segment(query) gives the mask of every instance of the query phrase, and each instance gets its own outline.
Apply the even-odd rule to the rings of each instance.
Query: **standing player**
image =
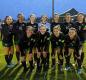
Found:
[[[14,40],[16,51],[16,57],[19,65],[20,61],[20,56],[21,50],[20,52],[20,47],[19,43],[24,36],[25,35],[26,23],[24,21],[24,17],[23,13],[19,13],[17,17],[18,17],[18,19],[16,23],[14,23],[13,32],[14,30]]]
[[[27,22],[27,26],[32,26],[34,29],[34,33],[35,35],[38,30],[38,24],[36,22],[36,15],[35,14],[31,14],[30,17],[30,19],[28,23]],[[33,50],[34,56],[34,60],[35,62],[33,63],[36,63],[37,57],[37,50],[35,45]]]
[[[70,27],[71,29],[71,25],[73,28],[73,24],[71,15],[68,13],[66,13],[65,17],[65,21],[64,21],[62,26],[63,30],[62,32],[65,34],[67,34],[69,29]]]
[[[56,12],[56,14],[54,14],[54,17],[51,23],[51,32],[53,32],[53,27],[55,27],[57,25],[61,25],[61,23],[59,21],[59,16]]]
[[[6,16],[4,24],[0,25],[2,26],[2,31],[1,29],[2,35],[2,43],[4,47],[5,56],[5,60],[7,64],[7,68],[8,66],[9,68],[14,66],[12,64],[11,62],[13,57],[14,50],[13,43],[13,20],[11,16]]]
[[[41,18],[41,22],[37,25],[41,26],[42,24],[46,26],[48,32],[50,33],[50,23],[48,23],[48,17],[45,15],[44,14]]]
[[[54,52],[52,52],[51,56],[52,54],[52,64],[54,67],[55,63],[55,57],[57,53],[58,56],[58,60],[59,64],[58,67],[60,70],[61,71],[62,71],[63,61],[63,54],[64,40],[64,36],[62,32],[61,31],[60,25],[56,25],[58,26],[53,27],[53,32],[51,36],[51,45],[54,50]]]
[[[35,37],[33,30],[33,27],[31,26],[27,26],[26,29],[26,35],[25,35],[23,39],[22,37],[22,39],[19,44],[20,44],[20,47],[22,59],[22,64],[24,68],[25,73],[28,69],[26,63],[26,53],[30,52],[29,53],[29,57],[30,69],[31,70],[34,68],[33,63],[33,55],[32,51],[35,44],[35,40],[36,42]]]
[[[75,27],[77,30],[78,34],[80,38],[81,43],[81,47],[80,50],[83,56],[82,59],[82,63],[83,61],[84,56],[83,45],[85,41],[85,29],[84,16],[82,13],[79,13],[77,16],[77,21],[75,23]]]

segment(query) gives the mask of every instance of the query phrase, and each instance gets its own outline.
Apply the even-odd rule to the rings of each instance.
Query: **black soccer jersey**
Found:
[[[43,35],[39,32],[35,35],[37,35],[37,45],[38,51],[41,51],[41,49],[45,51],[47,51],[49,47],[50,38],[50,34],[47,32],[44,34]]]
[[[50,41],[51,39],[51,44],[53,48],[59,48],[57,47],[62,48],[63,48],[64,44],[64,34],[63,33],[59,33],[61,34],[57,37],[53,34],[52,33],[51,37]]]
[[[26,24],[25,22],[21,23],[18,22],[14,23],[13,29],[14,35],[14,40],[16,44],[18,42],[25,36]]]
[[[35,35],[34,34],[29,37],[26,36],[23,38],[22,39],[20,42],[20,46],[23,50],[28,49],[30,49],[31,53],[32,51],[32,50],[36,43]]]
[[[3,42],[8,42],[12,41],[13,35],[13,25],[2,24],[1,26],[2,26],[1,32],[2,34],[2,38]]]
[[[75,24],[75,28],[77,28],[78,34],[80,38],[80,42],[81,40],[83,43],[84,39],[85,35],[84,35],[86,31],[84,30],[85,26],[85,25],[84,21],[83,23],[76,22]]]
[[[74,24],[72,22],[66,23],[68,22],[63,22],[62,25],[62,32],[65,34],[67,34],[69,30],[69,28],[74,27]]]
[[[28,25],[26,26],[32,26],[34,28],[34,32],[35,34],[38,30],[38,24],[37,23],[31,24],[30,22],[26,24]]]
[[[60,25],[61,27],[61,23],[57,22],[59,23],[53,22],[51,24],[51,32],[53,32],[53,27],[57,26],[55,25]]]
[[[77,37],[73,39],[69,39],[71,38],[67,35],[65,37],[65,47],[77,49],[79,49],[81,45],[80,40],[80,39],[77,35]]]

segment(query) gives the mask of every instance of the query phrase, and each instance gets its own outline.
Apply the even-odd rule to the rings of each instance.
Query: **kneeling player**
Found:
[[[48,67],[49,59],[49,43],[50,41],[49,40],[50,34],[48,33],[45,25],[41,25],[39,28],[39,32],[37,34],[37,47],[38,51],[37,56],[38,60],[37,58],[37,67],[39,70],[40,64],[40,57],[42,60],[42,64],[44,65],[44,69],[46,67]]]
[[[33,57],[32,50],[34,46],[35,42],[33,31],[33,27],[31,26],[27,26],[26,29],[26,36],[21,40],[20,47],[22,59],[22,64],[24,67],[24,71],[27,71],[26,60],[26,54],[29,49],[29,57],[30,69],[32,70],[34,68],[33,65]]]
[[[51,56],[52,54],[52,65],[55,65],[55,55],[58,55],[58,60],[59,64],[58,68],[61,70],[62,70],[63,60],[63,54],[64,40],[64,36],[62,32],[61,31],[60,25],[58,25],[54,27],[53,30],[53,34],[51,36],[51,42],[52,52]]]
[[[78,70],[77,70],[79,74],[81,71],[82,60],[80,59],[82,59],[82,55],[80,51],[81,51],[81,46],[80,39],[77,34],[77,32],[75,28],[70,28],[68,34],[67,36],[66,34],[65,41],[65,50],[64,54],[65,52],[66,64],[66,68],[64,69],[69,70],[70,68],[70,60],[71,54],[72,52],[75,56],[76,61],[78,66]]]

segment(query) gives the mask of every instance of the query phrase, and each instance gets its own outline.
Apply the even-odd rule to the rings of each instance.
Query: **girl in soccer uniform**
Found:
[[[84,15],[81,13],[80,12],[77,16],[77,21],[75,23],[75,28],[77,29],[79,37],[80,37],[80,41],[83,42],[83,30],[85,26],[84,19]]]
[[[27,69],[26,60],[26,53],[30,53],[29,54],[29,59],[30,67],[31,71],[34,67],[33,64],[33,52],[32,51],[34,46],[36,42],[35,43],[36,39],[35,41],[35,36],[33,31],[33,27],[31,26],[27,26],[26,29],[26,34],[24,38],[22,38],[22,40],[20,42],[20,47],[21,45],[20,49],[22,52],[21,51],[22,60],[22,64],[24,68],[24,71],[27,71],[28,67]],[[29,51],[30,52],[28,52],[28,51]]]
[[[26,23],[24,21],[24,17],[23,13],[19,13],[17,17],[18,17],[17,23],[16,21],[14,24],[13,30],[14,34],[14,40],[16,51],[16,57],[19,65],[20,61],[20,56],[21,50],[20,52],[20,47],[19,43],[24,36],[25,35]]]
[[[9,68],[14,66],[12,64],[11,62],[13,57],[14,50],[13,45],[13,20],[11,16],[6,16],[5,21],[1,26],[2,26],[2,31],[1,29],[2,37],[2,43],[4,47],[5,56],[5,60],[7,64],[7,65]]]
[[[85,41],[85,28],[84,15],[81,13],[80,12],[77,16],[77,21],[75,23],[75,27],[77,30],[79,37],[80,37],[81,47],[80,49],[83,57],[82,56],[82,61],[83,63],[84,54],[83,47],[84,49],[83,45]]]
[[[85,18],[84,24],[85,23],[83,30],[83,34],[84,42],[86,41],[86,15]]]
[[[82,56],[81,51],[80,53],[81,44],[79,36],[77,34],[77,30],[74,28],[70,28],[68,33],[65,38],[65,52],[64,53],[66,61],[66,66],[65,70],[69,70],[70,68],[70,60],[71,54],[72,52],[75,56],[77,64],[78,67],[77,72],[80,73],[82,62],[81,58]]]
[[[35,34],[38,30],[38,24],[36,22],[36,15],[35,14],[31,14],[30,17],[30,19],[28,23],[27,22],[27,26],[32,26],[34,28],[34,32]]]
[[[48,68],[49,58],[49,46],[50,40],[49,42],[50,35],[47,31],[46,26],[45,25],[41,25],[39,28],[39,32],[37,34],[37,50],[38,48],[37,57],[37,67],[39,70],[40,64],[40,58],[42,59],[42,63],[44,66],[44,70],[47,66]]]
[[[51,32],[53,32],[53,27],[55,27],[57,25],[61,25],[61,23],[59,21],[59,16],[56,12],[56,14],[54,14],[54,17],[51,23]]]
[[[56,14],[58,13],[54,14],[54,17],[51,23],[51,31],[53,34],[53,27],[57,26],[55,25],[60,25],[61,27],[62,23],[58,21],[60,20],[60,19],[58,14]],[[51,47],[52,51],[53,52],[55,51],[54,50],[52,46],[51,45],[52,49]],[[54,54],[55,54],[56,53],[54,53]],[[52,53],[52,54],[53,54],[53,53]]]
[[[46,26],[48,32],[50,33],[51,29],[50,31],[50,23],[48,23],[48,17],[46,15],[42,15],[41,18],[41,20],[39,24],[38,23],[39,28],[42,24]]]
[[[31,14],[30,17],[30,19],[28,23],[27,22],[27,26],[32,26],[34,29],[34,34],[36,34],[38,30],[38,23],[36,23],[36,15],[35,14]],[[34,63],[36,63],[37,57],[37,50],[35,45],[33,50],[34,56]]]
[[[54,52],[52,52],[51,56],[52,54],[52,65],[55,65],[55,56],[57,53],[58,57],[59,67],[58,65],[59,70],[62,70],[63,62],[63,54],[64,40],[64,35],[61,31],[60,25],[56,25],[58,26],[53,27],[53,32],[51,36],[51,40],[50,38],[51,42],[51,45],[54,50]]]
[[[69,27],[70,29],[72,25],[73,28],[73,24],[71,15],[68,13],[66,13],[65,17],[65,21],[64,21],[62,26],[64,29],[63,28],[63,33],[66,34],[68,33]]]

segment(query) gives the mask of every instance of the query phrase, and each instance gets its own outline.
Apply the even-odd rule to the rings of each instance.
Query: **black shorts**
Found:
[[[83,32],[79,33],[79,35],[81,43],[84,43],[86,40],[86,31],[81,31]]]
[[[55,51],[56,48],[63,49],[63,46],[52,46],[51,49],[52,47],[52,51],[51,55],[55,55],[56,54]]]
[[[13,46],[13,42],[12,41],[8,42],[6,42],[2,41],[2,45],[5,47],[9,47]]]

